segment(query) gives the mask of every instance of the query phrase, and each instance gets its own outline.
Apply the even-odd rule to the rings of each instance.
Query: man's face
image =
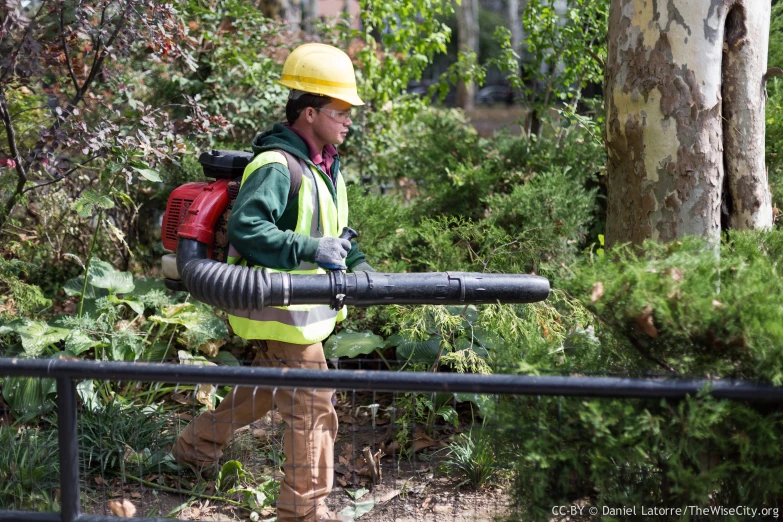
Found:
[[[334,145],[338,145],[343,143],[347,135],[352,122],[349,113],[351,109],[351,105],[346,102],[339,100],[331,100],[328,104],[320,109],[314,109],[314,112],[311,125],[315,135],[320,141]]]

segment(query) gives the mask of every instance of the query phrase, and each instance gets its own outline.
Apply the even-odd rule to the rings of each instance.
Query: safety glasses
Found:
[[[347,120],[351,118],[352,114],[351,110],[340,111],[333,109],[316,109],[316,110],[325,114],[337,122],[342,124]]]

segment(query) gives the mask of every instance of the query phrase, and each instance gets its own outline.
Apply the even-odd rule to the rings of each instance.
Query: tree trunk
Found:
[[[318,21],[319,12],[318,7],[318,0],[302,0],[302,12],[303,28],[306,33],[310,35],[316,35],[316,24]]]
[[[302,11],[301,0],[261,0],[260,7],[263,15],[269,18],[281,21],[284,23],[286,29],[290,31],[296,31],[301,29],[302,15]]]
[[[458,46],[460,52],[471,52],[478,53],[478,42],[479,26],[478,15],[479,7],[478,0],[463,0],[458,7]],[[475,87],[474,82],[470,81],[466,82],[459,80],[457,87],[456,105],[466,110],[470,110],[474,108]]]
[[[519,0],[507,0],[507,13],[511,34],[511,43],[513,51],[519,56],[521,56],[521,48],[523,35],[523,31],[520,8],[520,4]]]
[[[608,207],[606,241],[608,246],[620,242],[640,243],[647,238],[664,242],[688,235],[701,235],[717,241],[722,229],[770,228],[772,224],[771,201],[764,162],[764,96],[762,79],[766,66],[770,16],[770,0],[656,0],[611,0],[606,71],[606,128]]]

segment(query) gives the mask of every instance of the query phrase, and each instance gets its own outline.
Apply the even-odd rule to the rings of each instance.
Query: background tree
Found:
[[[665,242],[686,235],[703,235],[715,239],[723,229],[769,228],[772,224],[772,209],[764,161],[764,123],[765,93],[763,79],[766,69],[771,3],[746,1],[642,3],[613,0],[610,13],[606,73],[606,131],[608,188],[607,245],[629,241],[637,244],[648,238]]]
[[[458,48],[460,53],[465,53],[474,55],[478,53],[479,18],[479,4],[478,0],[462,0],[458,5],[457,11],[458,31]],[[471,80],[460,79],[457,84],[457,88],[456,105],[466,110],[470,110],[474,107],[475,91],[475,83]]]

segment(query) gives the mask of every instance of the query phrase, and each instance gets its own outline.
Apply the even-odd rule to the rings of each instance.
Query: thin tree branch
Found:
[[[63,5],[60,8],[60,26],[62,43],[67,66],[70,76],[75,88],[75,92],[79,92],[80,88],[79,84],[73,69],[68,49],[68,46],[65,35],[64,12]]]
[[[35,22],[47,4],[49,0],[43,0],[39,9],[36,13],[32,19],[30,19],[25,29],[25,31],[19,41],[18,47],[10,54],[14,55],[18,55],[33,26],[35,25]],[[6,76],[12,69],[12,66],[3,71],[3,73],[0,77],[0,84],[5,80]]]
[[[128,7],[118,15],[118,20],[114,30],[109,39],[105,45],[100,45],[95,49],[96,55],[88,77],[83,84],[74,97],[69,103],[68,112],[70,114],[72,108],[76,106],[82,99],[101,70],[106,54],[105,49],[111,47],[117,37],[124,26],[128,17],[127,11],[131,10],[132,3],[128,1]]]
[[[15,130],[13,126],[13,122],[9,114],[5,92],[0,85],[0,117],[6,129],[6,136],[10,151],[14,161],[17,174],[17,183],[14,192],[6,202],[3,214],[0,217],[0,231],[16,204],[18,198],[22,193],[25,184],[27,180],[27,173],[20,154],[18,148]]]
[[[61,181],[90,162],[100,156],[94,155],[89,158],[83,162],[73,167],[64,173],[56,177],[52,180],[45,183],[40,184],[29,187],[23,190],[22,194],[39,189],[41,188]]]
[[[601,68],[605,68],[605,64],[604,60],[599,57],[595,52],[591,50],[589,46],[585,46],[584,49],[592,58],[598,62],[601,67]]]

